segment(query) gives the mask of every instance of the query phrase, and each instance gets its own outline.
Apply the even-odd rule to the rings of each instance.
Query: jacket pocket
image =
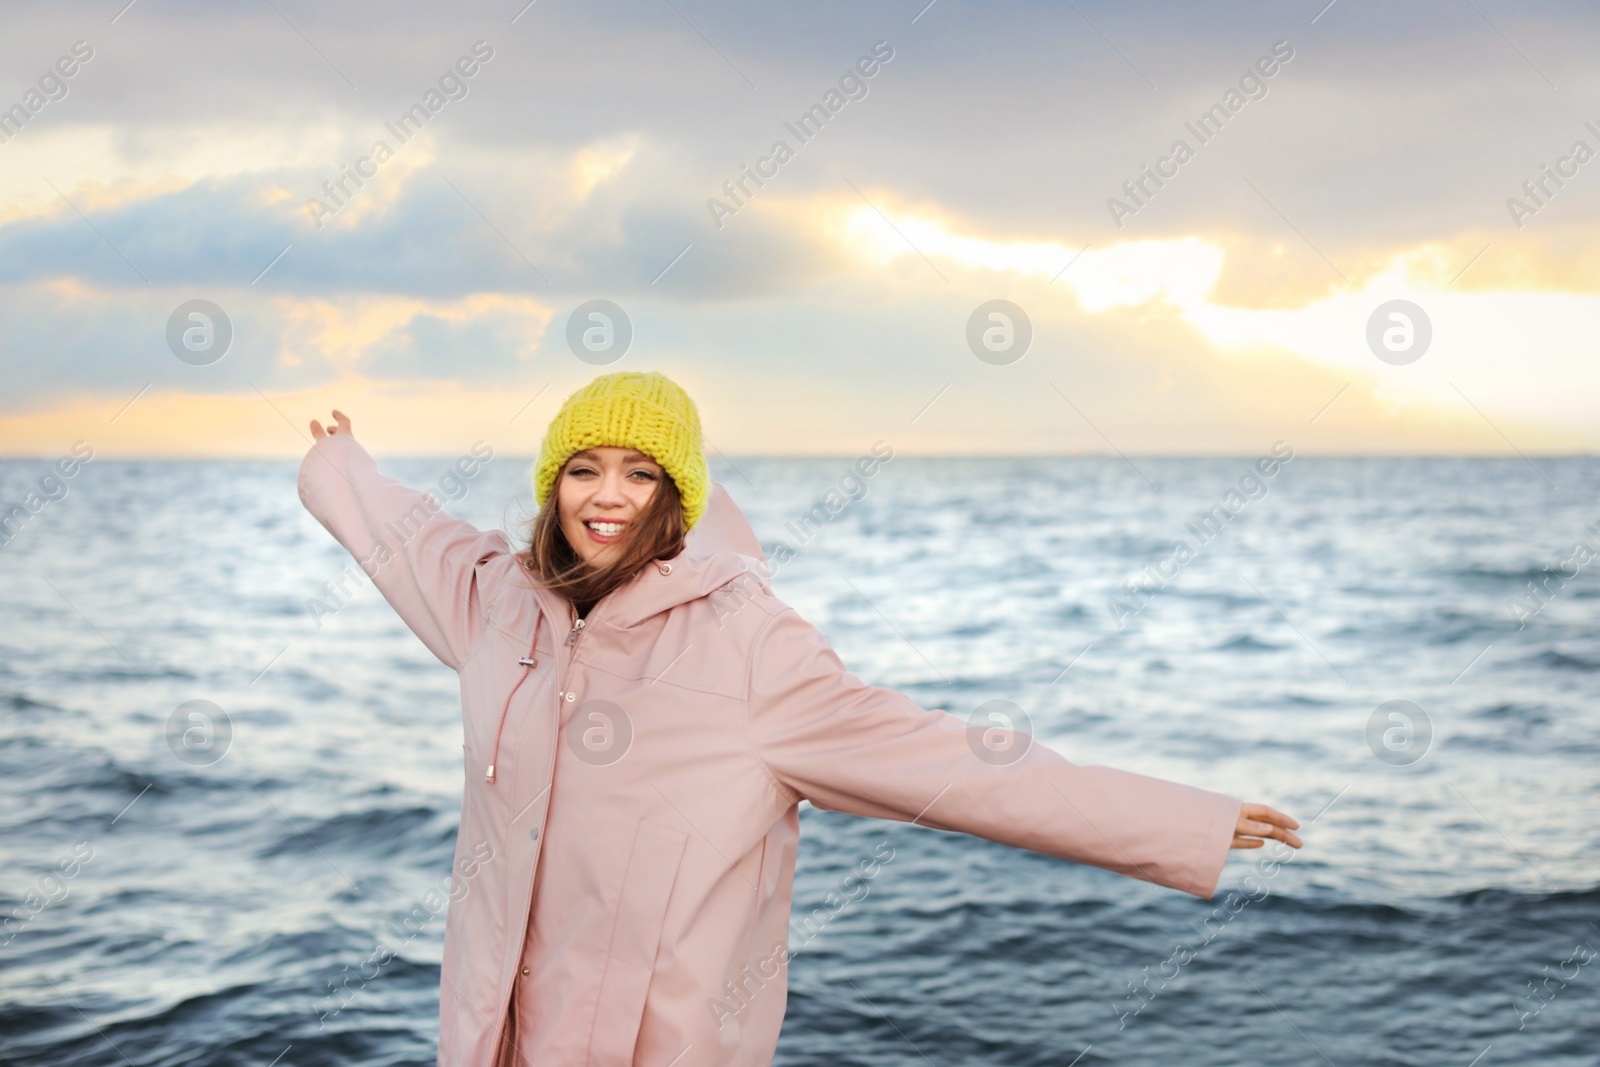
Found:
[[[622,885],[590,1043],[588,1063],[597,1067],[630,1067],[663,927],[667,906],[687,839],[687,833],[642,820],[637,826]]]

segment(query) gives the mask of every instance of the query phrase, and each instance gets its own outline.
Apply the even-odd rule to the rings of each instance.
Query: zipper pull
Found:
[[[575,645],[585,625],[585,620],[581,618],[576,621],[568,637],[566,644],[571,647]]]

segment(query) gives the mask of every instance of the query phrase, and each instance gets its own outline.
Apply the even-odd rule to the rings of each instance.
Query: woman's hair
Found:
[[[542,586],[572,601],[581,617],[611,592],[630,581],[652,560],[674,558],[684,549],[686,530],[680,493],[674,480],[664,470],[649,504],[638,518],[631,523],[619,557],[603,568],[592,567],[579,557],[562,530],[558,506],[561,482],[571,462],[570,456],[556,476],[554,489],[530,524],[528,557],[524,564]]]

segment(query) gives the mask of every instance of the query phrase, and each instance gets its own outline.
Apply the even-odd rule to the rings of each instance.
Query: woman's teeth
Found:
[[[614,536],[620,534],[624,528],[625,524],[595,521],[591,521],[585,524],[595,532],[605,536]]]

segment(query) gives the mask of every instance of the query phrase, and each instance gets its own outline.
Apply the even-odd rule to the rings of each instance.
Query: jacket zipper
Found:
[[[565,672],[560,671],[560,656],[556,657],[555,667],[563,677],[564,682],[569,681],[577,643],[585,628],[586,619],[576,617],[576,608],[570,608],[574,623],[565,643],[573,651],[569,653]],[[512,1009],[512,1002],[509,997],[507,1002],[502,1006],[498,1021],[496,1062],[498,1067],[500,1056],[507,1028],[510,1024],[509,1016]],[[493,782],[493,769],[492,764],[489,771],[489,780]],[[513,975],[512,982],[514,988],[517,978]],[[508,695],[507,706],[510,698]]]

